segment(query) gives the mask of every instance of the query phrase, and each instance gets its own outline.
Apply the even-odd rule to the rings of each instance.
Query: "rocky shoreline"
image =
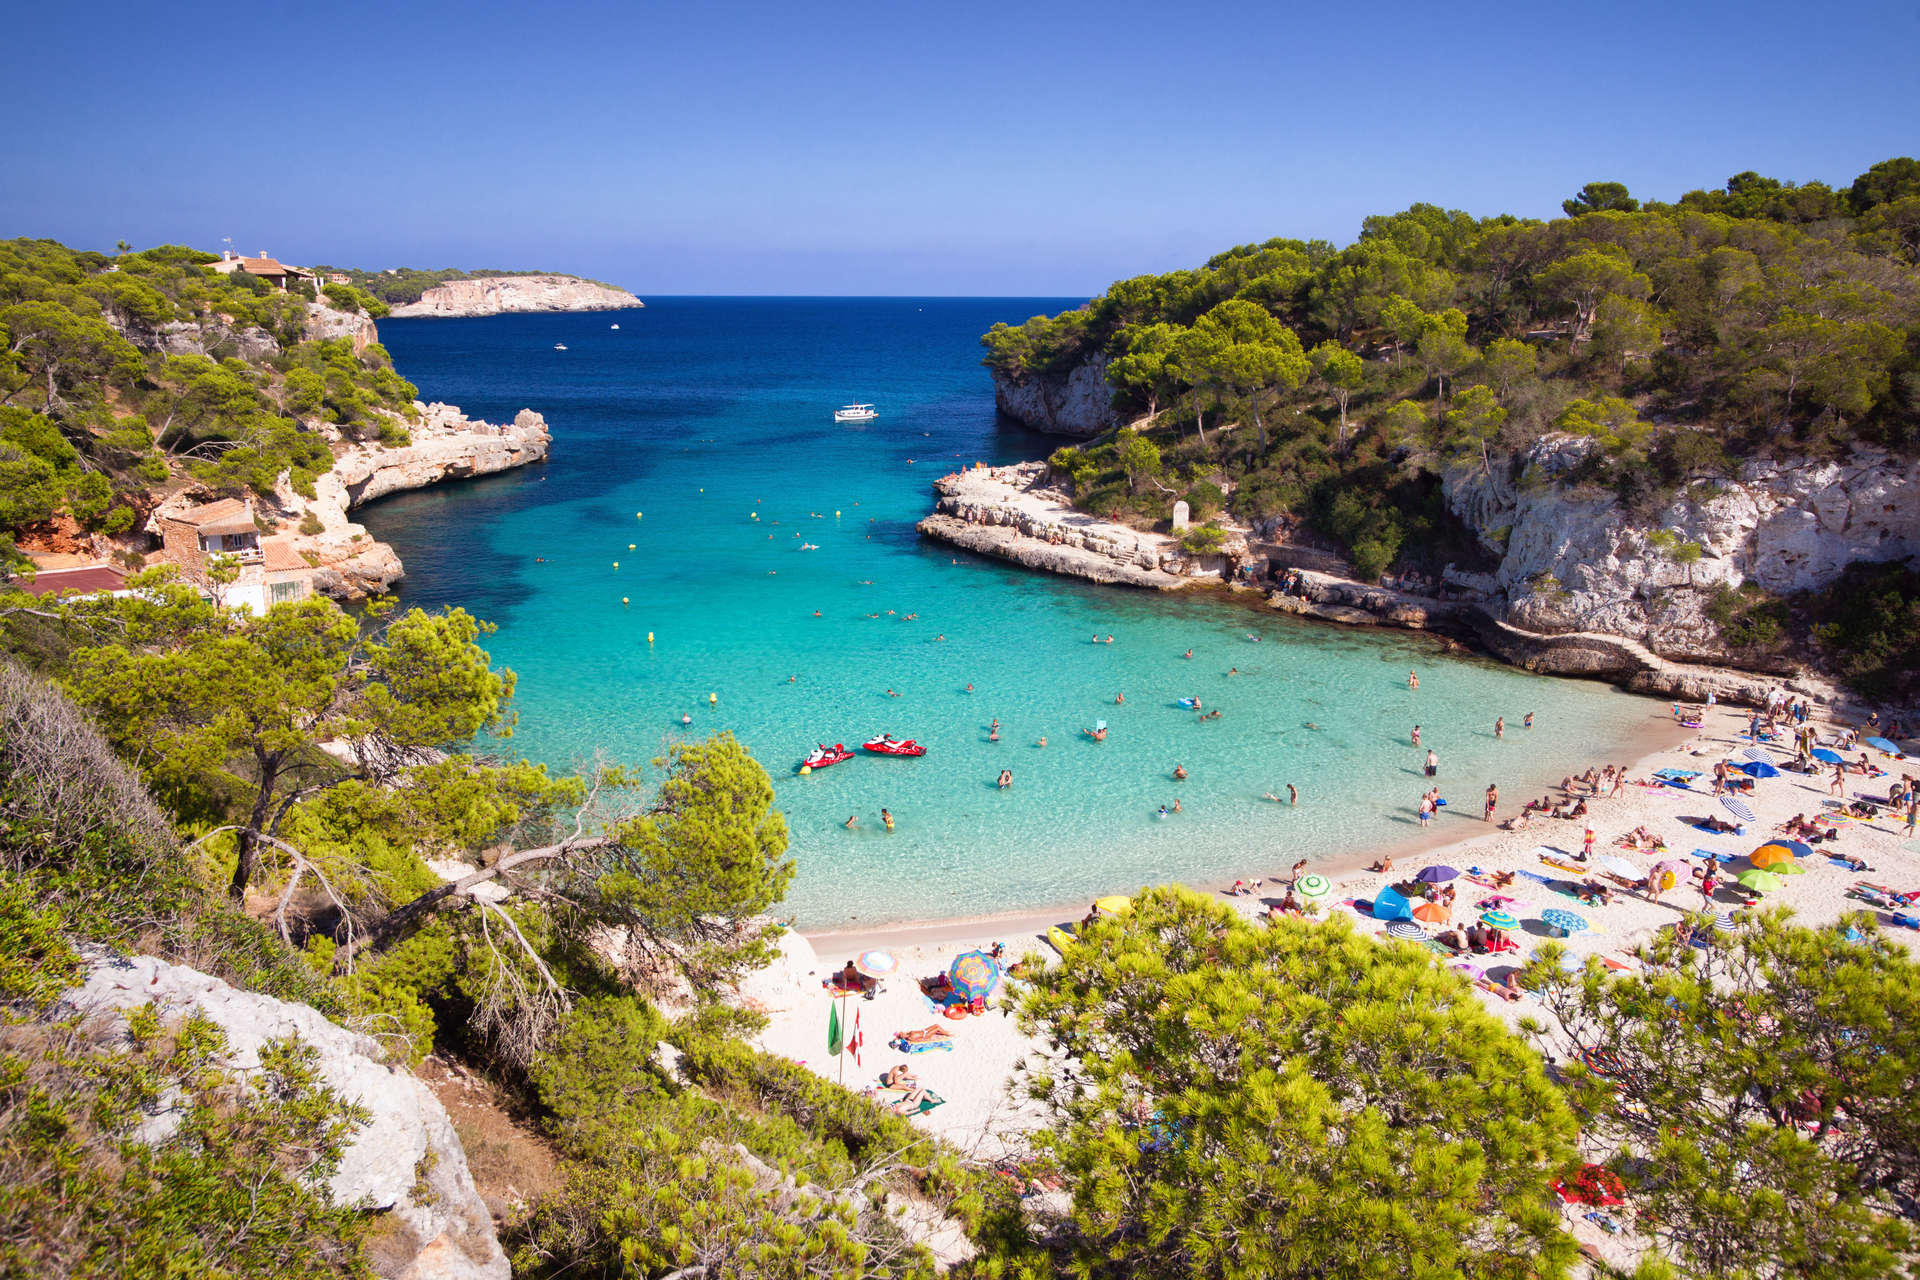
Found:
[[[1711,695],[1723,703],[1754,706],[1779,686],[1828,705],[1847,701],[1837,686],[1810,674],[1761,672],[1672,660],[1628,636],[1589,630],[1530,630],[1502,617],[1497,597],[1478,583],[1443,583],[1437,595],[1368,584],[1328,572],[1301,567],[1292,570],[1285,590],[1263,590],[1266,605],[1279,612],[1333,623],[1432,632],[1536,673],[1606,680],[1634,692],[1695,702]],[[937,508],[916,526],[923,535],[1032,569],[1107,584],[1170,591],[1206,586],[1248,589],[1235,573],[1245,563],[1266,567],[1285,548],[1253,547],[1247,530],[1232,529],[1220,555],[1188,556],[1173,537],[1102,520],[1072,507],[1070,495],[1049,485],[1045,463],[1032,462],[997,468],[975,467],[936,480]]]

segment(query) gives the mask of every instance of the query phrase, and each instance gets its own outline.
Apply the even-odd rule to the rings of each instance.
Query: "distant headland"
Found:
[[[539,313],[610,310],[644,307],[644,303],[631,292],[610,284],[563,273],[519,271],[399,268],[376,272],[321,266],[314,271],[338,283],[351,284],[385,303],[394,317],[465,317],[517,313]]]

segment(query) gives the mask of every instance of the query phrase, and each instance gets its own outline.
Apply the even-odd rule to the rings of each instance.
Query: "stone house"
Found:
[[[258,257],[237,256],[226,250],[221,261],[209,264],[210,269],[223,275],[242,270],[284,291],[293,283],[315,281],[314,273],[278,262],[263,251]]]
[[[224,499],[196,506],[176,499],[157,509],[147,528],[161,538],[162,548],[150,559],[177,566],[183,579],[227,604],[263,614],[270,605],[299,601],[312,593],[314,571],[289,538],[262,535],[251,501]],[[229,584],[214,584],[206,573],[210,559],[216,555],[229,558],[238,568],[238,576]]]

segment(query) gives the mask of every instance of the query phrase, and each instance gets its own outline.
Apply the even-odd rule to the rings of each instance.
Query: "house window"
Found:
[[[268,605],[296,602],[304,598],[307,593],[307,585],[304,580],[297,579],[268,584]]]

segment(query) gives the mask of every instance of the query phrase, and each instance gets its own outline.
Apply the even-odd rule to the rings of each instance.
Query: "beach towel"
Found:
[[[898,1110],[912,1090],[908,1088],[895,1088],[881,1086],[872,1090],[869,1095],[878,1104],[898,1114],[909,1115],[923,1114],[945,1103],[945,1099],[928,1090],[916,1108],[909,1112],[902,1112]]]
[[[1522,870],[1515,874],[1540,884],[1552,893],[1586,905],[1577,892],[1568,887],[1569,882],[1555,879],[1533,872]]]
[[[954,1045],[951,1040],[918,1041],[918,1042],[896,1039],[889,1042],[889,1047],[905,1054],[914,1054],[936,1050],[953,1051]]]
[[[1666,780],[1684,782],[1702,776],[1701,771],[1694,771],[1670,768],[1664,768],[1653,772],[1652,776]]]
[[[1735,859],[1735,855],[1703,848],[1695,848],[1688,856],[1708,861],[1716,861],[1720,863],[1732,863]]]

